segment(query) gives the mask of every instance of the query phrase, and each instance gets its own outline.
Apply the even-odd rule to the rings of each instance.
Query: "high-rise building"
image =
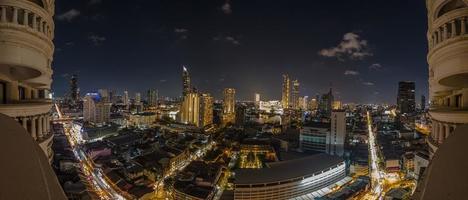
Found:
[[[423,112],[426,108],[426,99],[425,95],[421,95],[421,109]]]
[[[4,114],[14,119],[18,122],[28,131],[30,135],[39,145],[49,160],[52,161],[53,153],[51,149],[53,137],[50,126],[51,117],[50,112],[52,105],[50,97],[50,91],[52,79],[52,65],[54,50],[54,46],[53,42],[55,25],[53,20],[54,10],[54,1],[13,0],[15,1],[0,1],[0,103],[0,113]],[[0,127],[0,132],[4,133],[3,131],[4,127]]]
[[[190,93],[192,89],[191,86],[191,82],[190,75],[186,67],[184,65],[183,68],[182,76],[183,88],[183,96],[185,97],[186,94]]]
[[[141,93],[137,92],[136,94],[135,92],[134,104],[136,105],[140,105],[141,103]]]
[[[288,109],[290,105],[290,80],[288,75],[286,74],[283,75],[282,92],[282,98],[281,102],[282,102],[283,109]]]
[[[255,93],[254,100],[255,106],[258,108],[260,104],[261,98],[260,99],[260,94],[259,93]]]
[[[321,100],[319,104],[319,108],[323,115],[324,114],[326,116],[330,116],[333,106],[334,98],[333,93],[331,87],[329,91],[329,92],[325,94],[323,94]]]
[[[399,82],[397,101],[397,105],[398,109],[401,114],[413,114],[415,110],[415,83],[410,81],[403,81]]]
[[[293,86],[292,93],[292,97],[291,101],[292,105],[292,108],[296,110],[299,109],[299,90],[300,84],[298,80],[293,80],[295,81],[292,81]]]
[[[327,142],[328,147],[327,149],[328,153],[332,155],[343,156],[344,150],[344,145],[346,133],[346,123],[345,112],[342,110],[333,110],[331,114],[331,120],[330,137],[327,137],[330,141]]]
[[[233,88],[225,88],[223,94],[224,99],[223,102],[223,124],[227,124],[229,123],[233,124],[235,121],[235,89]]]
[[[314,98],[310,100],[309,103],[309,109],[312,110],[316,110],[318,107],[318,99]]]
[[[201,95],[200,103],[201,101],[200,108],[200,125],[201,127],[205,127],[213,124],[213,109],[214,99],[210,94],[206,93],[205,93]]]
[[[236,106],[236,111],[235,116],[236,114],[235,120],[235,124],[238,126],[243,126],[245,122],[245,118],[246,110],[247,109],[245,105],[240,105]]]
[[[98,92],[100,96],[101,100],[101,101],[106,102],[110,102],[109,93],[110,92],[106,89],[99,89]]]
[[[129,98],[128,91],[124,91],[124,96],[123,94],[122,100],[124,105],[129,105]]]
[[[432,1],[426,0],[428,12],[428,28],[427,35],[429,50],[428,56],[429,70],[429,99],[431,103],[429,111],[432,121],[432,128],[431,135],[428,139],[431,158],[440,145],[443,144],[447,137],[451,136],[453,131],[462,125],[468,124],[468,78],[467,74],[468,68],[468,58],[467,54],[468,44],[468,2],[465,0],[446,0]]]
[[[77,84],[78,80],[77,75],[72,75],[70,81],[70,87],[69,96],[70,100],[69,104],[74,105],[76,105],[78,103],[79,99],[78,82]]]
[[[101,97],[99,93],[87,93],[83,100],[83,117],[84,121],[93,124],[98,125],[108,123],[110,120],[110,113],[111,103],[107,102]]]
[[[156,107],[158,102],[157,103],[158,99],[158,91],[155,89],[149,89],[147,92],[147,100],[148,106],[152,107]]]
[[[190,92],[185,95],[183,101],[181,105],[180,114],[180,123],[191,124],[196,126],[200,126],[200,98],[199,94],[194,92]]]

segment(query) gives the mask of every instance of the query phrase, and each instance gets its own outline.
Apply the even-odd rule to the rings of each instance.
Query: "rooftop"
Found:
[[[275,182],[311,175],[320,172],[325,169],[336,166],[344,161],[340,158],[326,154],[318,154],[294,160],[282,161],[280,162],[268,163],[269,168],[255,169],[241,169],[235,170],[235,184],[259,184]]]

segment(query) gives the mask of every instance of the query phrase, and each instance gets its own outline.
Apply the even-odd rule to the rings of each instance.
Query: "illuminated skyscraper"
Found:
[[[282,93],[282,105],[284,109],[285,109],[289,108],[290,102],[290,80],[288,75],[286,74],[283,75]]]
[[[101,97],[99,93],[89,93],[84,97],[83,102],[83,118],[85,122],[88,122],[92,124],[101,124],[108,123],[110,120],[110,113],[111,103],[107,102]]]
[[[181,105],[180,114],[180,122],[182,123],[195,125],[196,126],[200,126],[200,97],[198,93],[190,92],[191,93],[187,93],[184,97],[184,99]]]
[[[327,141],[327,152],[332,155],[343,156],[344,152],[344,144],[346,132],[346,123],[345,112],[341,110],[333,110],[331,114],[331,122],[330,137],[326,137],[331,141]]]
[[[136,94],[135,92],[134,104],[136,105],[140,105],[141,103],[141,93],[137,92]]]
[[[190,75],[186,67],[184,65],[183,68],[182,78],[183,84],[183,96],[184,96],[189,93],[191,92],[191,82]]]
[[[147,100],[148,106],[152,107],[156,107],[157,105],[158,95],[158,91],[154,89],[149,89],[147,92]]]
[[[207,93],[205,93],[201,95],[201,100],[200,98],[201,103],[200,108],[200,127],[203,127],[208,126],[213,124],[213,108],[214,98]]]
[[[260,103],[261,100],[260,95],[259,93],[255,93],[254,100],[255,106],[258,107],[259,107]]]
[[[109,91],[106,89],[99,89],[98,92],[101,98],[101,101],[106,102],[110,102]]]
[[[298,105],[300,104],[299,101],[299,90],[300,84],[298,80],[296,80],[292,81],[293,84],[292,97],[291,101],[292,105],[291,107],[296,110],[299,109],[300,106]]]
[[[124,105],[129,105],[129,98],[128,91],[124,91],[123,99],[122,100]]]
[[[401,81],[403,82],[399,82],[398,92],[397,101],[398,110],[399,110],[401,114],[413,114],[415,110],[415,84],[414,82],[406,81]]]
[[[333,108],[334,97],[333,94],[331,87],[329,91],[329,92],[325,94],[323,94],[321,100],[319,104],[319,108],[322,113],[326,116],[330,116],[331,112]]]
[[[234,123],[235,121],[235,89],[233,88],[225,88],[224,91],[223,96],[224,94],[223,107],[223,123],[225,124],[230,123]]]

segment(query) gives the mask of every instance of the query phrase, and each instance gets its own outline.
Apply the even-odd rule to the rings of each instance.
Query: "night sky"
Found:
[[[59,96],[64,95],[69,89],[68,79],[70,74],[78,74],[81,94],[103,88],[113,89],[120,93],[127,89],[132,97],[135,92],[145,93],[148,88],[157,88],[161,96],[177,97],[181,94],[182,84],[181,77],[182,65],[186,65],[191,74],[193,84],[201,91],[206,91],[219,98],[224,87],[236,87],[238,100],[252,100],[255,92],[261,93],[262,99],[280,99],[282,74],[286,73],[301,82],[301,95],[313,96],[326,92],[331,85],[337,98],[344,102],[367,103],[396,103],[397,81],[407,80],[416,81],[416,97],[427,93],[426,32],[427,22],[424,0],[341,0],[337,1],[323,0],[134,0],[130,1],[108,0],[56,0],[56,23],[53,91]]]

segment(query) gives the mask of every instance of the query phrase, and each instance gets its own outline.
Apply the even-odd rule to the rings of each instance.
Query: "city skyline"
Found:
[[[161,96],[178,97],[181,93],[180,80],[180,68],[185,64],[191,74],[192,82],[199,90],[209,92],[217,99],[221,99],[223,87],[237,88],[239,100],[250,100],[255,92],[260,93],[264,99],[281,99],[281,74],[286,73],[301,82],[300,94],[311,96],[325,93],[331,84],[337,93],[336,97],[344,102],[367,103],[396,103],[397,82],[407,80],[416,82],[416,96],[427,95],[427,65],[425,59],[426,46],[424,2],[390,2],[385,8],[375,2],[362,3],[346,2],[341,5],[322,3],[318,9],[313,2],[300,1],[294,4],[279,2],[269,2],[270,9],[260,9],[260,2],[255,2],[251,5],[238,1],[229,2],[231,13],[221,9],[225,1],[210,1],[199,4],[187,1],[171,2],[135,2],[124,20],[115,12],[122,6],[108,1],[57,2],[57,30],[53,90],[57,96],[63,96],[67,90],[69,75],[78,74],[80,91],[89,92],[102,88],[108,88],[118,91],[143,92],[150,88],[158,89]],[[402,16],[386,15],[393,9],[402,9]],[[337,16],[331,18],[320,14],[325,11],[334,12]],[[117,21],[129,29],[109,27]],[[403,17],[409,19],[402,23],[391,23]],[[198,14],[192,18],[190,12],[183,11],[193,9]],[[352,16],[349,24],[341,21],[348,16]],[[376,19],[369,17],[378,13],[383,13]],[[279,26],[289,27],[287,31],[278,29]],[[361,9],[366,12],[352,12],[348,7],[357,11]],[[398,38],[400,42],[392,42],[391,38]],[[154,8],[157,12],[151,12],[146,8]],[[92,59],[82,59],[76,54]],[[349,45],[358,48],[348,50]],[[175,12],[181,13],[176,16],[170,16]],[[290,12],[298,13],[295,15],[286,15]],[[216,24],[216,29],[208,24]],[[147,13],[144,17],[138,13]],[[130,23],[136,19],[139,23]],[[318,26],[325,28],[317,30]]]

